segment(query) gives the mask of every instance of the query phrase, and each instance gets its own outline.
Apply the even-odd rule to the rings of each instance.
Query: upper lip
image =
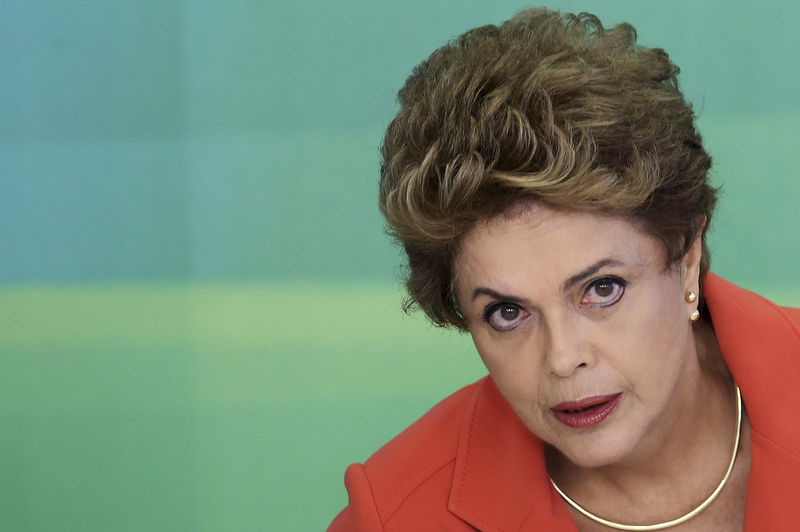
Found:
[[[578,410],[587,408],[608,402],[621,394],[618,393],[616,394],[599,395],[587,397],[574,401],[567,401],[559,403],[553,406],[551,410],[561,411],[574,410]]]

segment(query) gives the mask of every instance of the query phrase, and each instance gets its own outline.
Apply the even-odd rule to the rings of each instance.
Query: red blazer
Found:
[[[577,531],[566,506],[547,480],[542,442],[520,422],[488,376],[448,397],[362,464],[352,464],[344,474],[350,503],[332,522],[328,532],[351,531],[532,531]],[[704,293],[722,352],[740,389],[751,421],[751,469],[748,481],[745,517],[745,531],[800,531],[800,310],[783,308],[710,274],[705,279]]]

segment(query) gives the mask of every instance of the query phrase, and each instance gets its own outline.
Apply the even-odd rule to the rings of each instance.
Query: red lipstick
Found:
[[[573,428],[580,429],[593,427],[603,422],[606,418],[616,407],[621,399],[622,393],[617,394],[603,395],[584,398],[577,401],[568,401],[560,403],[551,408],[551,410],[556,418],[563,423]]]

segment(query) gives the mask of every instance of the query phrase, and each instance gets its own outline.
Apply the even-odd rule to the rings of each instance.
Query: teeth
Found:
[[[570,413],[579,413],[589,409],[592,409],[600,406],[606,404],[606,402],[602,403],[600,403],[583,408],[577,409],[571,409],[565,410],[565,412]]]

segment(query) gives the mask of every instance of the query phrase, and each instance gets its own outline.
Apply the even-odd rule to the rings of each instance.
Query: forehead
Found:
[[[463,239],[454,263],[457,284],[464,282],[503,284],[515,283],[519,279],[530,280],[531,276],[554,281],[559,281],[600,260],[608,258],[630,265],[663,264],[664,256],[663,248],[658,240],[640,230],[627,218],[594,213],[556,210],[539,204],[533,204],[524,209],[479,222]]]

